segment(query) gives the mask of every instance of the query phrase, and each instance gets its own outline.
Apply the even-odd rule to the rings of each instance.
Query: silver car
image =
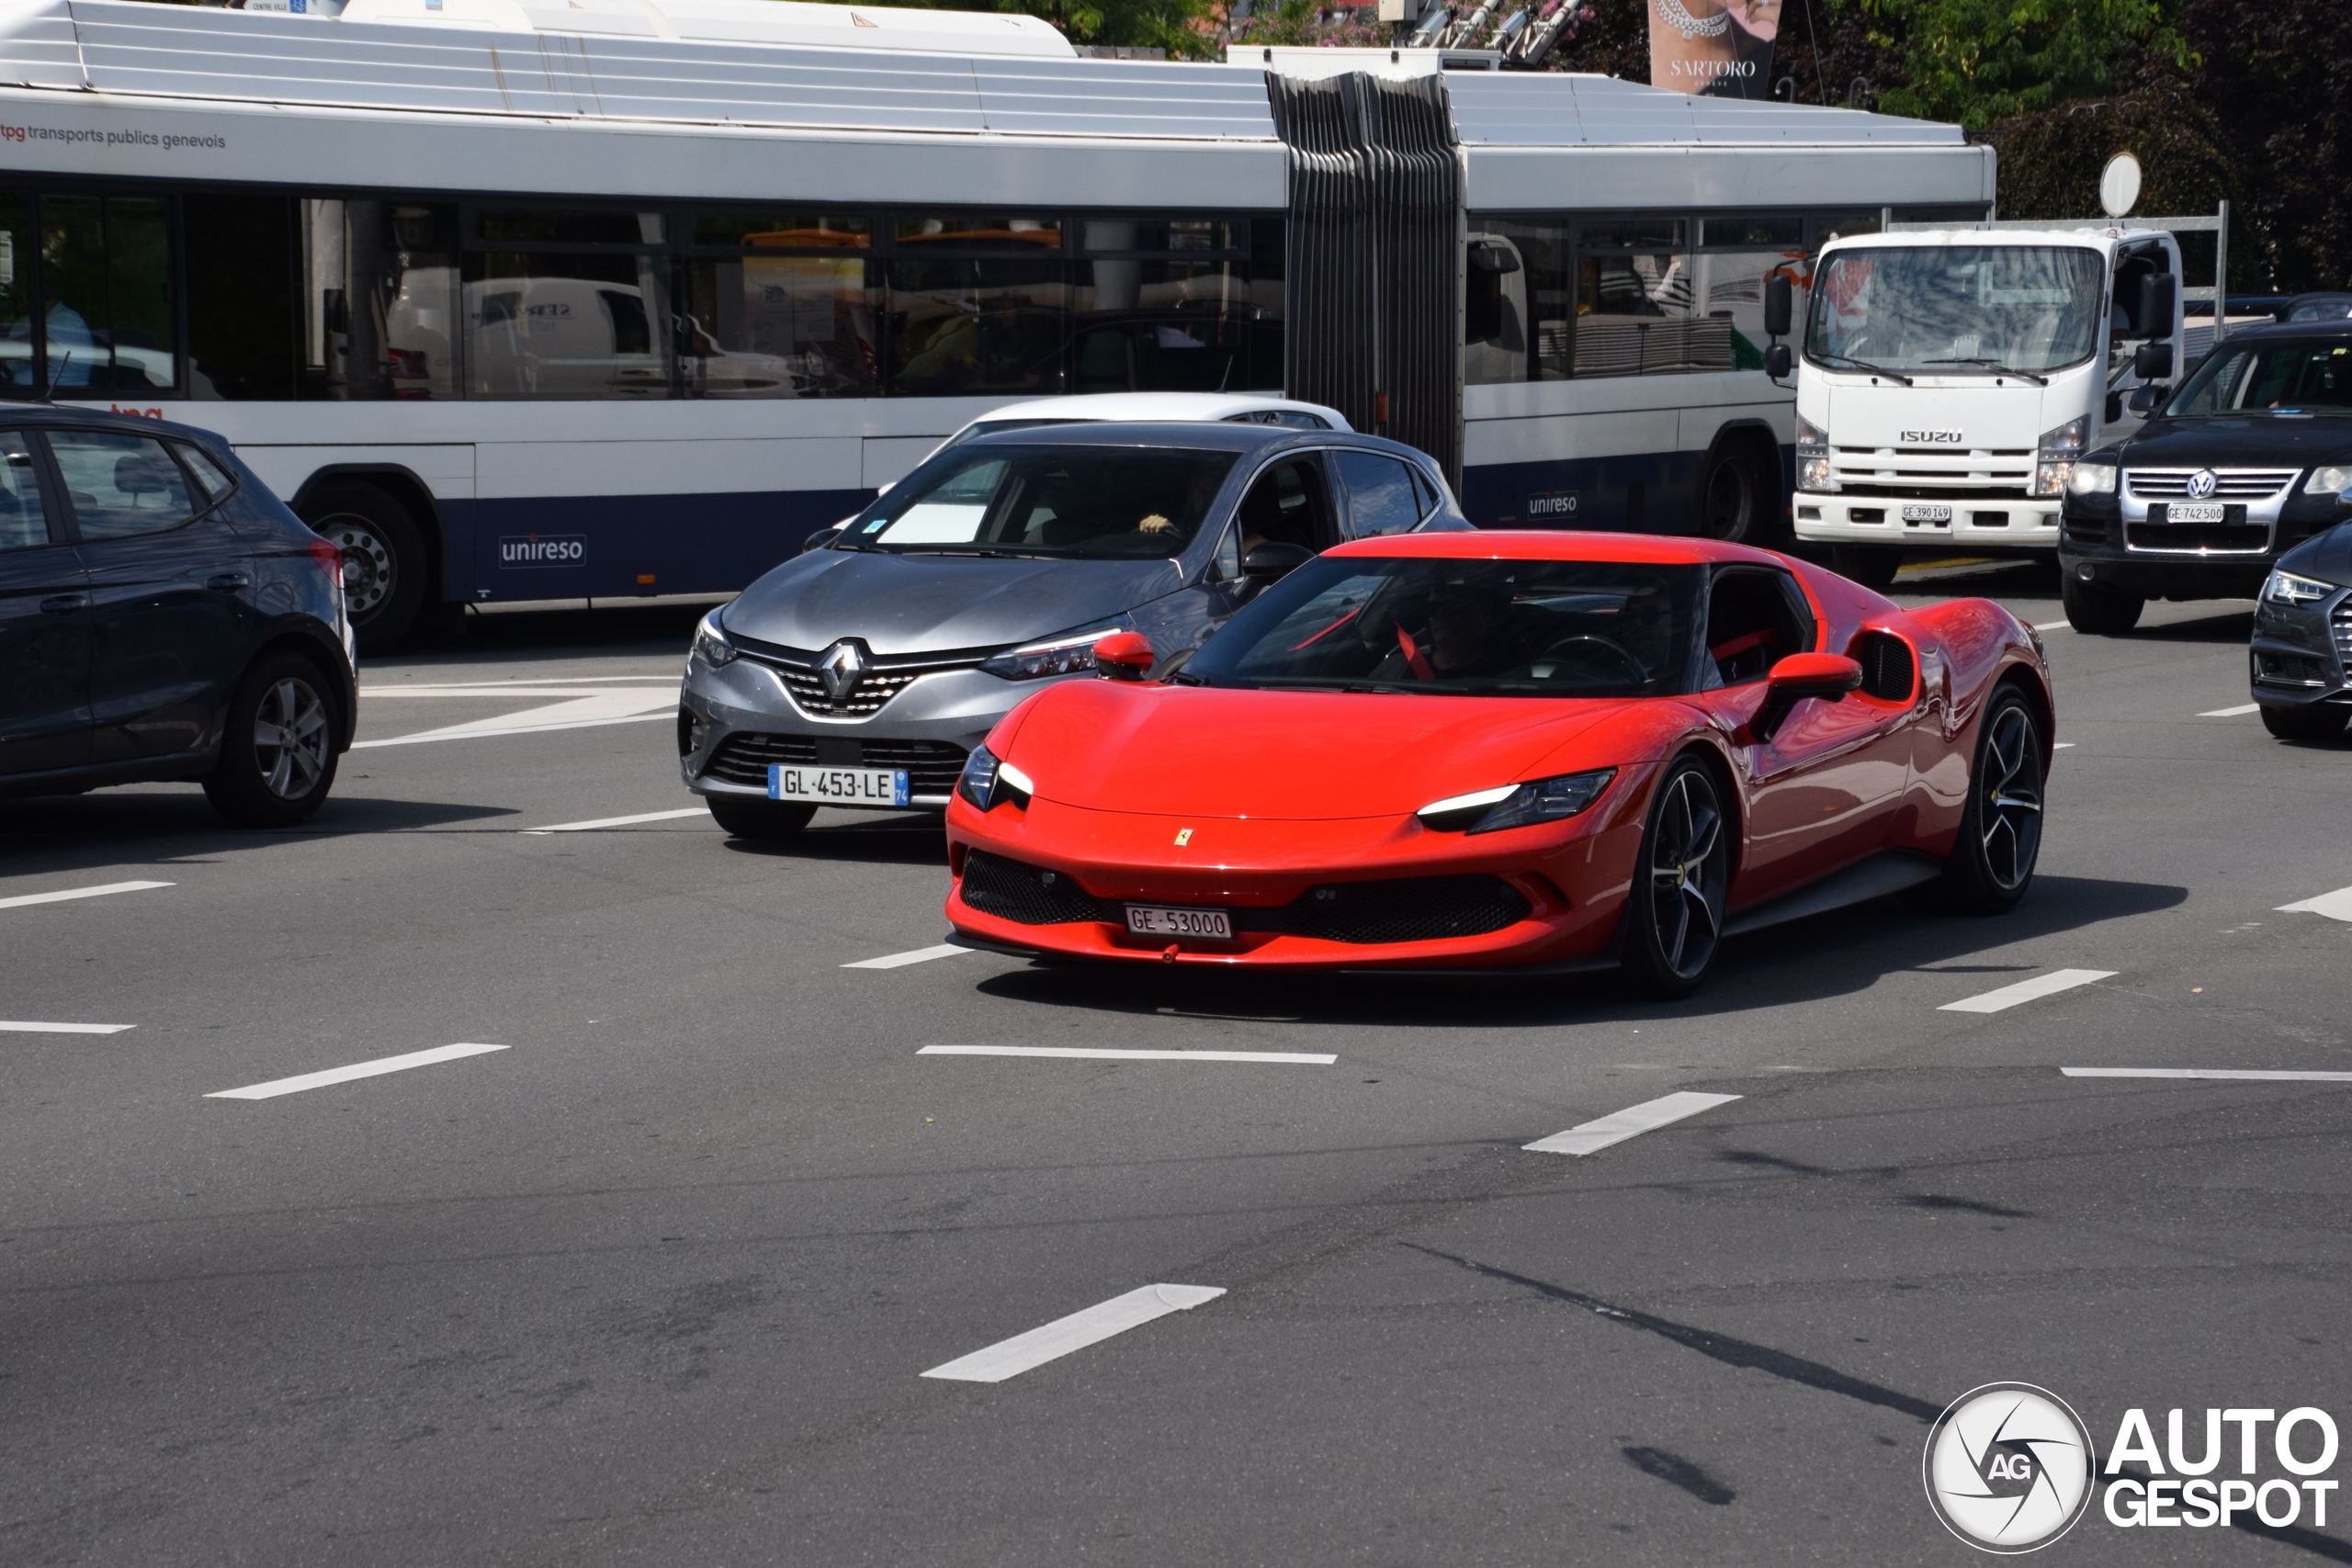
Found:
[[[730,834],[768,838],[799,831],[820,805],[904,811],[942,809],[968,755],[1003,715],[1048,680],[1093,675],[1092,644],[1114,630],[1144,632],[1166,669],[1185,656],[1261,586],[1341,539],[1418,529],[1468,527],[1440,469],[1419,451],[1374,436],[1254,424],[1085,423],[971,436],[941,450],[843,525],[827,543],[776,568],[697,627],[684,682],[678,735],[683,779]]]

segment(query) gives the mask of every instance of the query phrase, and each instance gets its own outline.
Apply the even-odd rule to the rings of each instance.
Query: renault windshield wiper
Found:
[[[2049,378],[2038,373],[2015,367],[1995,359],[1983,356],[1962,356],[1930,359],[1923,363],[1933,365],[1969,365],[1982,367],[1995,373],[2012,376],[2026,379],[2038,386],[2050,385]]]
[[[1885,376],[1905,386],[1916,385],[1913,378],[1886,367],[1846,355],[1834,353],[1815,353],[1811,357],[1823,362],[1837,361],[1869,373]]]

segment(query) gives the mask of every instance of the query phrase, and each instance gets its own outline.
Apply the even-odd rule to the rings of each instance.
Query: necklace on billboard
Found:
[[[1728,29],[1731,21],[1727,12],[1720,12],[1703,18],[1693,16],[1680,0],[1655,0],[1658,12],[1668,25],[1677,29],[1685,40],[1699,37],[1717,38]]]

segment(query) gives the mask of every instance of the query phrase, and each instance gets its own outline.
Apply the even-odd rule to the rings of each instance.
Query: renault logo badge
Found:
[[[2187,494],[2192,499],[2202,500],[2213,497],[2218,488],[2218,476],[2212,469],[2205,468],[2193,473],[2187,481]]]
[[[827,696],[836,702],[845,697],[865,677],[872,668],[870,656],[862,643],[854,639],[842,639],[833,644],[819,658],[816,673]]]

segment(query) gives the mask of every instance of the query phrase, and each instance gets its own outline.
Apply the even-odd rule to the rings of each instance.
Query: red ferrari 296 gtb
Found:
[[[2046,664],[2033,631],[1993,602],[1963,598],[1909,612],[1828,571],[1765,551],[1706,541],[1564,532],[1466,532],[1360,540],[1314,558],[1249,603],[1180,669],[1151,681],[1152,650],[1136,633],[1114,634],[1097,648],[1102,679],[1054,684],[1010,713],[969,761],[949,807],[950,923],[965,944],[1046,958],[1286,969],[1576,970],[1620,964],[1644,990],[1674,996],[1698,986],[1729,932],[1933,881],[1962,908],[1999,912],[2024,895],[2035,866],[2054,716]]]

